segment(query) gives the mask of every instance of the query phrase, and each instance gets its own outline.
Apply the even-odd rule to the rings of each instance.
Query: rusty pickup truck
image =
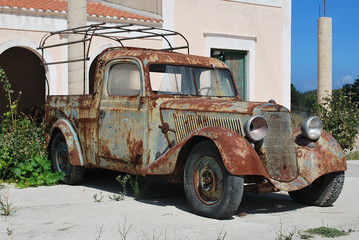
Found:
[[[321,120],[314,116],[305,119],[300,128],[293,128],[290,111],[272,100],[268,102],[247,102],[241,100],[230,69],[224,63],[217,59],[175,52],[175,48],[156,50],[119,46],[104,50],[97,59],[94,93],[71,96],[47,96],[45,121],[47,147],[55,171],[61,171],[66,174],[65,183],[72,184],[80,182],[85,168],[103,168],[136,175],[149,176],[166,176],[168,180],[184,183],[185,194],[189,204],[194,213],[213,218],[226,218],[232,216],[239,207],[244,191],[267,193],[278,191],[287,191],[292,199],[298,202],[320,206],[327,206],[333,204],[340,194],[344,183],[344,172],[347,166],[344,154],[338,142],[323,130]],[[166,37],[166,34],[155,33],[157,38]],[[100,35],[86,32],[85,37],[92,35]],[[96,26],[96,31],[102,31],[101,26]],[[44,44],[39,49],[45,49]]]

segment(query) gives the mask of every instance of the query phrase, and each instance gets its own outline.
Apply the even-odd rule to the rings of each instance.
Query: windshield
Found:
[[[231,75],[229,71],[225,69],[218,69],[183,66],[179,66],[160,64],[153,64],[149,66],[150,73],[150,77],[152,90],[156,93],[163,94],[185,95],[202,96],[235,97],[236,93]]]

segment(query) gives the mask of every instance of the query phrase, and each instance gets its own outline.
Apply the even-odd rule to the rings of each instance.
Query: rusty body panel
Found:
[[[66,140],[69,153],[69,157],[72,165],[77,166],[84,166],[84,162],[83,158],[82,151],[78,137],[76,131],[68,120],[63,118],[59,118],[52,126],[52,131],[57,128],[62,132]]]
[[[203,127],[205,128],[197,129],[176,145],[176,146],[152,163],[152,164],[141,169],[141,174],[145,175],[147,174],[162,175],[171,174],[175,169],[179,153],[186,142],[195,137],[201,137],[212,140],[218,148],[222,156],[225,167],[231,174],[238,175],[260,175],[270,178],[262,166],[259,158],[255,151],[247,141],[242,136],[235,132],[221,127]]]
[[[300,145],[296,140],[300,135],[300,130],[292,129],[290,113],[288,109],[273,102],[264,103],[256,102],[242,102],[239,95],[230,97],[184,96],[157,93],[152,91],[149,67],[153,64],[163,64],[193,66],[211,69],[229,69],[225,64],[216,59],[162,51],[131,48],[110,48],[103,51],[98,59],[94,94],[77,96],[48,96],[46,108],[46,136],[48,147],[51,148],[51,139],[56,131],[63,131],[72,155],[71,164],[105,168],[134,174],[149,175],[174,175],[181,179],[186,158],[194,145],[203,139],[210,139],[215,143],[222,157],[224,165],[228,172],[234,175],[260,177],[258,184],[267,192],[279,190],[294,191],[310,185],[317,178],[327,173],[346,170],[346,165],[344,155],[339,145],[332,137],[324,132],[313,148]],[[108,90],[108,76],[112,65],[129,63],[137,65],[140,78],[140,90],[135,96],[111,96]],[[268,134],[263,140],[256,142],[249,139],[245,132],[245,123],[254,115],[262,116],[268,121]]]
[[[282,182],[271,179],[272,184],[279,189],[286,191],[293,191],[301,189],[313,183],[319,177],[332,172],[338,172],[347,170],[347,166],[344,153],[337,141],[330,135],[323,131],[323,132],[320,138],[315,144],[314,148],[298,144],[298,138],[302,137],[300,128],[293,129],[293,139],[297,144],[295,143],[298,166],[298,172],[299,176],[291,182]]]
[[[347,165],[345,159],[345,155],[338,142],[330,135],[324,131],[317,142],[315,142],[315,148],[310,148],[296,143],[296,150],[299,169],[299,174],[308,181],[309,184],[319,177],[325,174],[332,172],[344,171],[347,170]],[[296,140],[301,137],[301,133],[300,129],[294,129],[294,137]]]
[[[66,122],[68,129],[72,127],[71,136],[78,136],[78,144],[82,150],[83,160],[83,165],[96,164],[95,159],[97,152],[95,147],[97,144],[96,130],[97,120],[97,113],[96,104],[98,101],[94,95],[81,95],[77,96],[47,96],[45,116],[45,129],[47,137],[47,145],[49,149],[51,146],[51,137],[54,137],[54,134],[59,128],[67,140],[66,135],[60,127],[64,124],[58,126],[53,124],[62,118],[61,124],[66,118]],[[66,142],[70,145],[69,141]]]

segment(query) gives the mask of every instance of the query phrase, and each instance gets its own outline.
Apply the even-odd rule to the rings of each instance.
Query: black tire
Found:
[[[189,155],[185,165],[184,176],[184,187],[187,200],[194,213],[208,217],[221,219],[230,217],[235,213],[239,206],[243,195],[244,182],[243,177],[231,175],[225,168],[219,151],[214,143],[210,141],[202,141],[194,146]]]
[[[83,176],[84,171],[84,167],[80,166],[73,166],[70,161],[68,152],[68,148],[65,139],[64,135],[60,132],[55,135],[55,136],[52,142],[51,153],[51,160],[54,172],[58,171],[66,173],[65,174],[64,182],[68,184],[75,184],[81,181]]]
[[[322,176],[315,180],[311,185],[304,188],[300,190],[289,192],[290,197],[297,202],[302,203],[319,206],[330,206],[336,201],[340,194],[342,190],[344,183],[344,172],[334,172]]]

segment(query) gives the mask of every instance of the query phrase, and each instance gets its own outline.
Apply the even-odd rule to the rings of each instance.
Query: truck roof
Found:
[[[104,50],[99,57],[99,61],[103,61],[105,63],[115,59],[127,57],[130,58],[134,58],[142,62],[145,69],[151,64],[160,64],[181,65],[185,65],[202,67],[209,68],[228,68],[223,62],[217,59],[212,58],[208,57],[185,54],[175,52],[171,52],[162,50],[146,49],[142,48],[126,47],[112,47]]]

